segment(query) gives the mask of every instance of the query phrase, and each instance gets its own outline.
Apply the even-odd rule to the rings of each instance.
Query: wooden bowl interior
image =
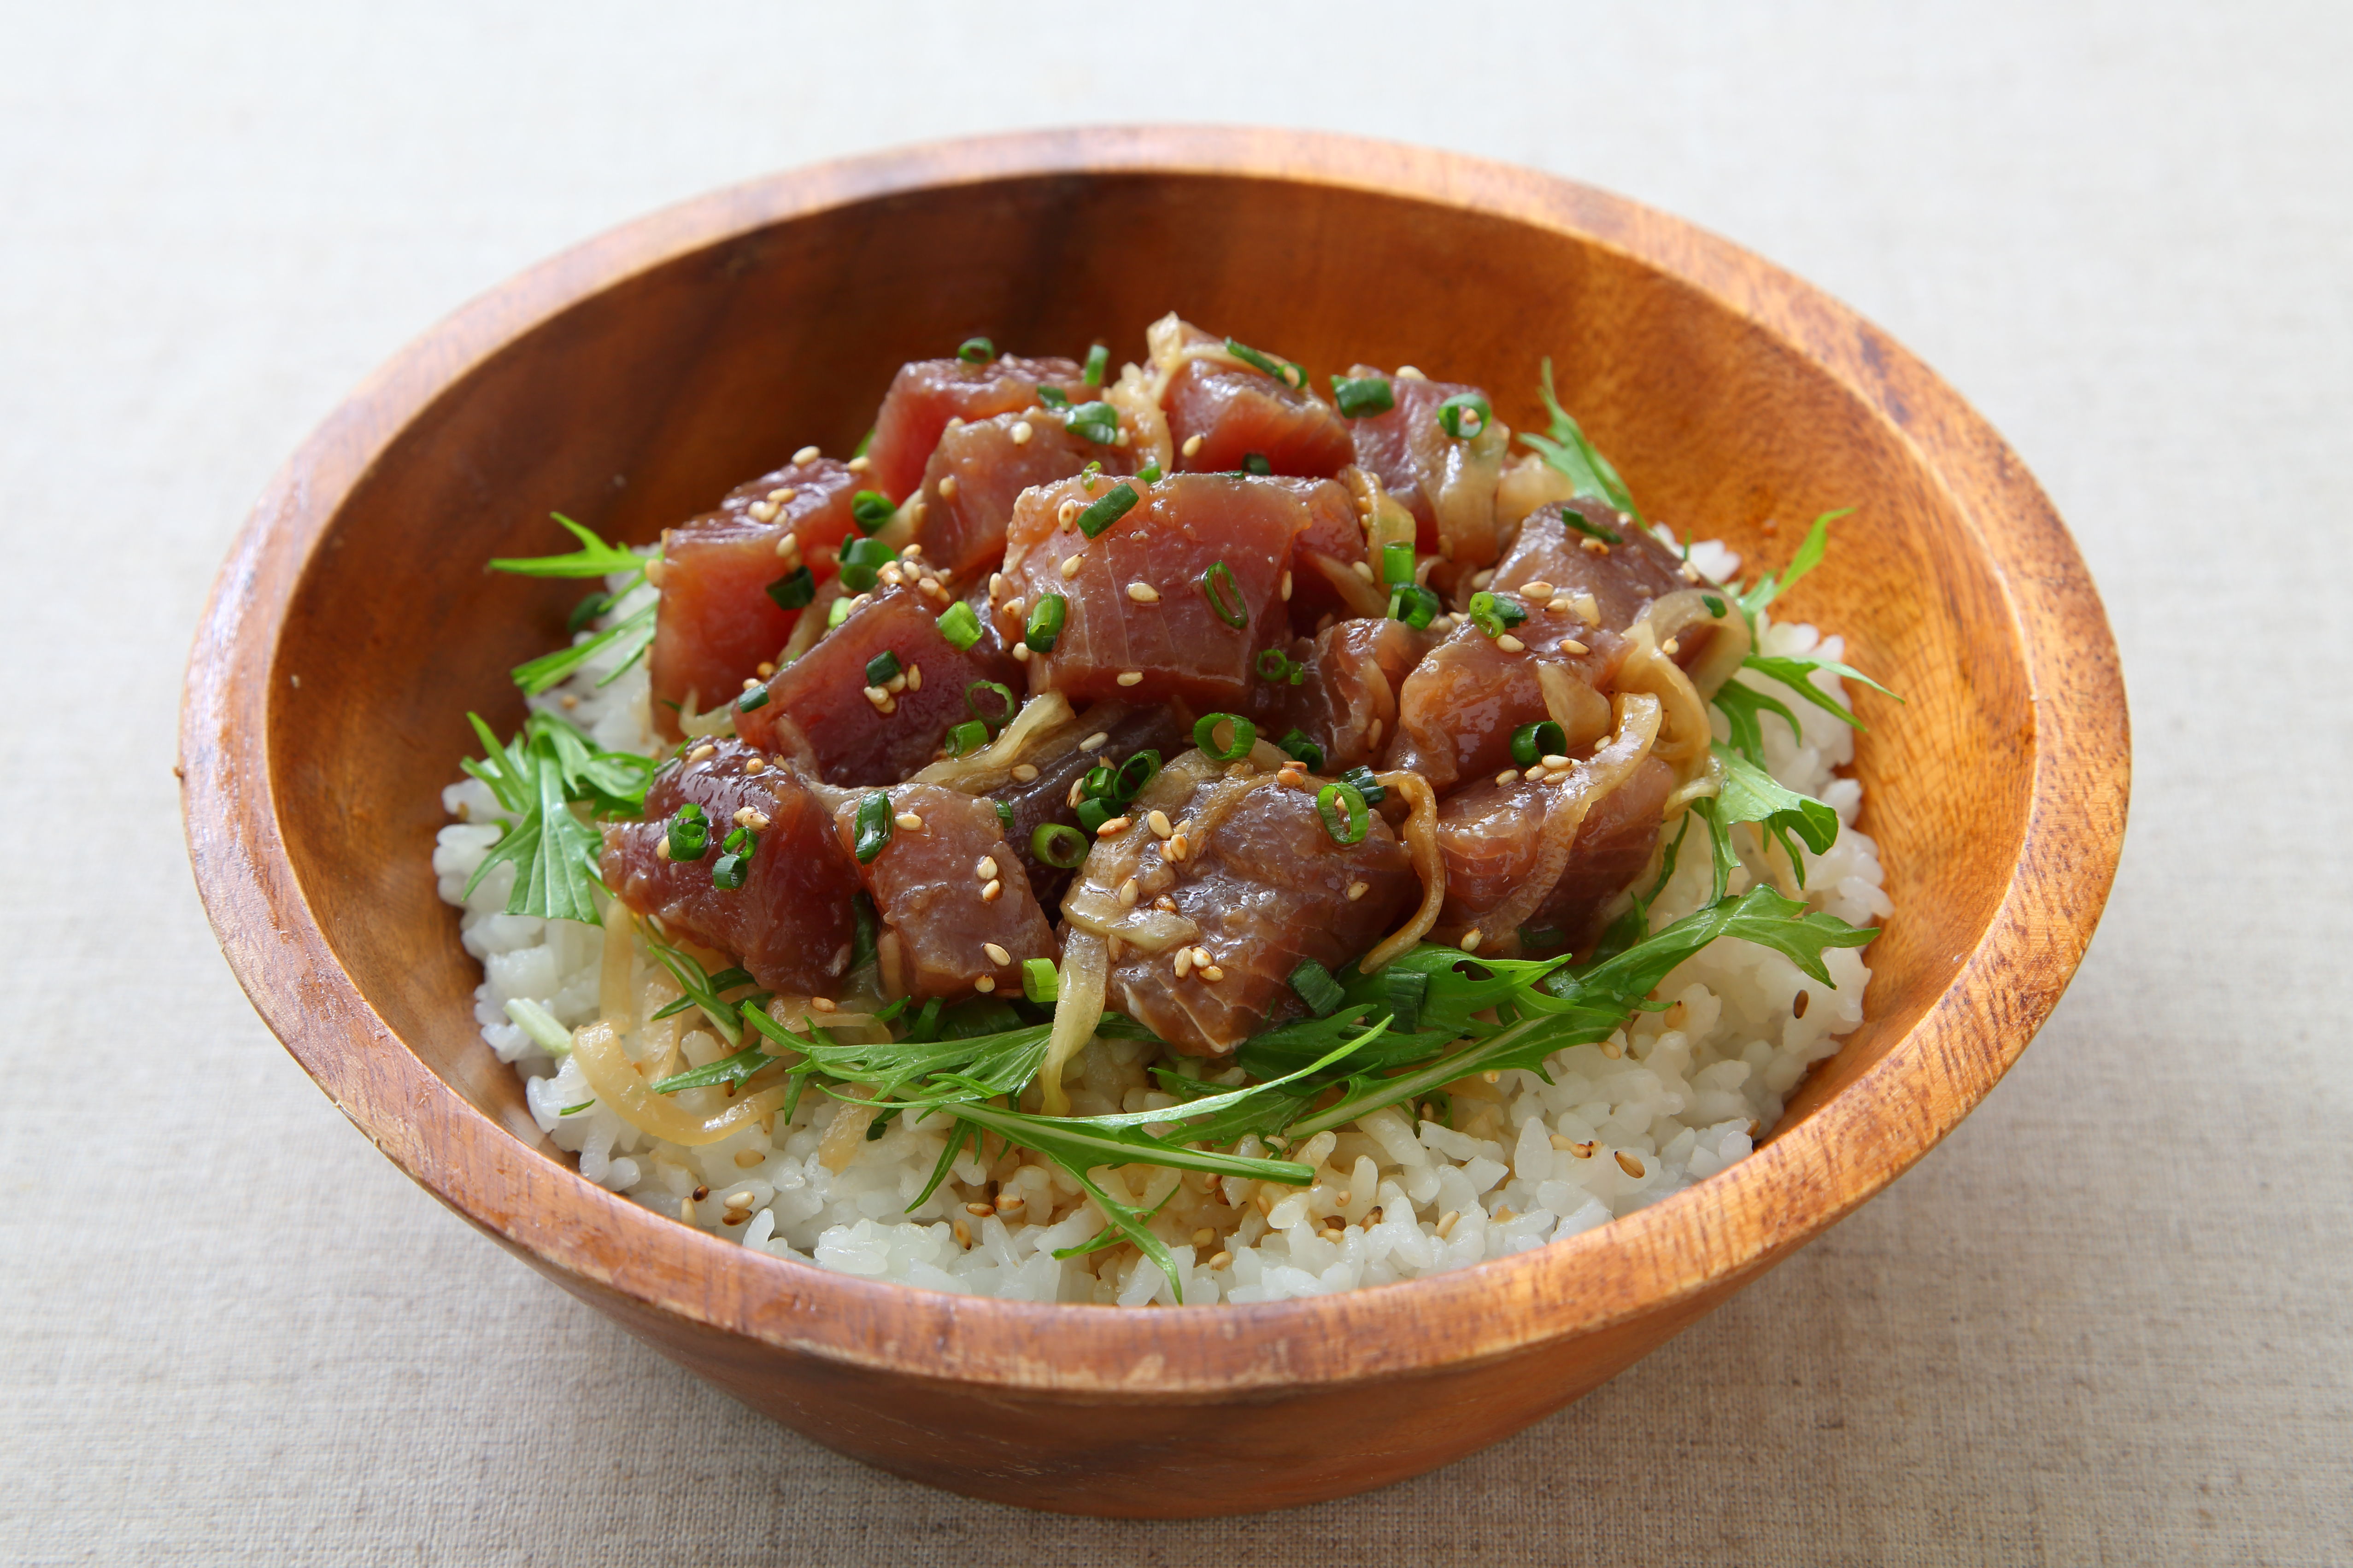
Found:
[[[1871,951],[1870,1022],[1804,1088],[1784,1131],[1875,1064],[1946,989],[2007,886],[2026,816],[2033,723],[2016,626],[1963,516],[1903,434],[1792,349],[1723,304],[1603,245],[1401,196],[1240,176],[1111,174],[1008,178],[863,202],[713,245],[592,296],[462,374],[383,456],[338,511],[290,611],[272,670],[268,739],[282,830],[295,875],[326,938],[365,1000],[430,1069],[517,1136],[540,1144],[515,1078],[481,1043],[470,1010],[478,973],[428,869],[441,791],[471,747],[470,709],[506,733],[522,710],[505,669],[562,641],[563,616],[585,586],[490,574],[485,559],[564,547],[545,514],[558,510],[607,535],[644,542],[807,442],[840,453],[858,440],[896,366],[984,331],[1008,352],[1077,354],[1100,337],[1119,359],[1141,357],[1144,325],[1167,310],[1303,361],[1318,378],[1358,360],[1482,384],[1514,428],[1540,427],[1539,361],[1549,354],[1562,397],[1656,517],[1742,550],[1749,571],[1782,565],[1816,512],[1852,505],[1827,564],[1778,607],[1843,633],[1851,660],[1905,695],[1905,707],[1871,697],[1856,770],[1900,918]]]

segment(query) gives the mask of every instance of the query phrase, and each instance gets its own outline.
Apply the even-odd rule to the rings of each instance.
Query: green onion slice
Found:
[[[851,508],[853,520],[862,533],[872,534],[894,515],[896,509],[887,497],[881,492],[862,489],[854,495]]]
[[[850,597],[845,596],[835,599],[828,607],[827,623],[828,630],[838,627],[852,614],[854,600]]]
[[[1293,660],[1285,651],[1278,647],[1271,647],[1259,652],[1255,667],[1261,679],[1271,684],[1300,684],[1306,672],[1306,667]]]
[[[997,356],[997,352],[991,340],[985,336],[974,336],[962,342],[956,351],[958,358],[968,363],[983,364],[992,362]]]
[[[1483,393],[1472,391],[1456,395],[1440,404],[1437,412],[1438,422],[1447,437],[1457,439],[1472,438],[1483,432],[1492,421],[1492,407]]]
[[[1589,521],[1571,505],[1564,502],[1560,509],[1560,517],[1565,529],[1609,543],[1621,542],[1620,534]]]
[[[706,813],[699,804],[688,803],[681,805],[668,826],[668,846],[670,859],[675,862],[691,862],[699,860],[707,853],[709,847],[709,824]]]
[[[1196,747],[1216,762],[1232,763],[1249,755],[1256,741],[1257,728],[1250,720],[1239,715],[1224,712],[1213,712],[1201,718],[1195,726],[1193,733]],[[1229,745],[1221,750],[1216,743],[1215,731],[1220,724],[1230,726]]]
[[[1156,459],[1148,461],[1144,468],[1139,471],[1137,478],[1145,484],[1157,483],[1163,477],[1163,472]]]
[[[1243,459],[1240,474],[1246,477],[1271,477],[1272,473],[1271,462],[1264,454],[1253,451],[1246,453]]]
[[[766,705],[770,700],[770,693],[765,685],[759,685],[744,691],[736,700],[735,707],[738,712],[750,712]]]
[[[883,686],[902,673],[902,667],[894,651],[885,649],[869,660],[865,668],[866,682],[871,686]]]
[[[1273,378],[1292,390],[1303,390],[1308,383],[1306,374],[1299,365],[1277,358],[1248,346],[1229,336],[1225,344],[1228,353],[1247,364]]]
[[[1427,628],[1442,607],[1442,603],[1434,592],[1419,584],[1409,583],[1395,585],[1392,589],[1388,610],[1388,617],[1402,621],[1417,629]]]
[[[1230,568],[1224,561],[1219,560],[1211,564],[1200,580],[1200,586],[1213,611],[1224,623],[1236,629],[1245,628],[1249,625],[1250,617]]]
[[[1050,385],[1041,384],[1036,390],[1039,403],[1048,409],[1057,411],[1066,411],[1070,405],[1069,396],[1060,389]]]
[[[1117,769],[1111,778],[1109,795],[1120,804],[1124,805],[1132,800],[1149,784],[1161,769],[1163,761],[1159,751],[1145,748],[1133,753]]]
[[[1325,1017],[1335,1012],[1345,1000],[1345,993],[1329,970],[1314,960],[1304,960],[1294,969],[1289,978],[1289,984],[1315,1017]]]
[[[1090,797],[1082,800],[1075,814],[1081,830],[1091,838],[1105,823],[1119,814],[1120,808],[1113,803],[1101,797]]]
[[[967,602],[958,601],[938,617],[937,626],[944,640],[958,650],[968,650],[980,639],[983,631],[976,616]]]
[[[1491,637],[1499,637],[1511,627],[1518,626],[1527,619],[1527,610],[1516,599],[1484,591],[1472,595],[1466,611],[1472,623]]]
[[[856,538],[846,541],[839,549],[840,579],[844,586],[854,592],[864,592],[872,588],[878,580],[879,568],[896,559],[896,552],[881,542],[867,538]]]
[[[1025,998],[1034,1005],[1050,1005],[1059,1000],[1059,972],[1053,962],[1043,958],[1033,958],[1023,961],[1022,968],[1022,988]]]
[[[1388,412],[1395,406],[1393,392],[1388,379],[1377,376],[1353,378],[1335,374],[1330,378],[1339,413],[1345,417],[1355,418],[1370,416]]]
[[[1391,585],[1415,581],[1415,552],[1412,544],[1406,542],[1391,542],[1383,545],[1381,565],[1382,580]]]
[[[797,611],[808,605],[814,598],[816,586],[811,570],[805,564],[767,585],[765,593],[779,608],[788,611]]]
[[[1013,833],[1015,826],[1015,820],[1011,806],[1002,800],[993,800],[992,804],[999,821],[1001,833],[1008,837]]]
[[[722,846],[723,853],[713,863],[712,875],[714,887],[723,890],[740,890],[748,879],[753,857],[757,847],[757,837],[749,830],[740,826],[728,833]]]
[[[1387,788],[1380,784],[1368,766],[1358,764],[1340,773],[1340,780],[1355,789],[1368,805],[1378,805],[1387,798]]]
[[[1072,432],[1098,444],[1109,445],[1116,441],[1119,432],[1117,410],[1108,402],[1098,400],[1080,405],[1070,409],[1066,421],[1067,427]]]
[[[577,604],[567,617],[566,628],[568,633],[577,633],[591,621],[604,615],[612,607],[613,596],[604,592],[591,593]],[[770,590],[772,595],[775,591],[773,585]]]
[[[1079,782],[1079,791],[1081,799],[1102,798],[1111,794],[1115,777],[1114,770],[1107,764],[1098,764],[1088,769]]]
[[[1034,652],[1050,652],[1065,623],[1068,603],[1063,595],[1048,594],[1040,597],[1029,615],[1025,627],[1024,642]]]
[[[1034,858],[1045,865],[1060,869],[1073,869],[1085,859],[1089,849],[1088,838],[1069,824],[1041,824],[1031,835],[1031,851]]]
[[[978,719],[958,722],[949,730],[946,739],[950,757],[960,758],[972,754],[989,743],[991,732],[987,724]]]
[[[1077,521],[1082,532],[1089,539],[1096,538],[1127,513],[1139,500],[1137,491],[1125,482],[1115,487],[1080,513]]]
[[[1305,765],[1310,772],[1319,773],[1323,771],[1325,759],[1323,750],[1301,730],[1294,728],[1283,736],[1278,743],[1281,749]]]
[[[1703,595],[1703,604],[1708,610],[1712,617],[1722,618],[1726,613],[1724,601],[1716,596]]]
[[[1514,761],[1524,767],[1535,765],[1546,754],[1564,754],[1567,745],[1565,732],[1557,722],[1548,720],[1519,726],[1512,734],[1510,751]]]
[[[976,679],[966,687],[965,698],[968,710],[993,731],[1009,721],[1018,709],[1018,703],[1009,689],[1001,683]],[[979,693],[993,693],[998,700],[996,710],[992,711],[978,700]]]
[[[894,813],[888,794],[877,792],[866,796],[858,806],[854,821],[853,853],[860,864],[870,864],[891,841],[894,827]]]
[[[1335,782],[1323,786],[1316,794],[1316,807],[1328,836],[1338,845],[1352,846],[1361,842],[1368,830],[1369,821],[1366,801],[1360,793],[1348,784]]]
[[[1096,343],[1091,347],[1084,362],[1082,380],[1088,386],[1100,386],[1104,380],[1108,363],[1108,352],[1105,344]]]

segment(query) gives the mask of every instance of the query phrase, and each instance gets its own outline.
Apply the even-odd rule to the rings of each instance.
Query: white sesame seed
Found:
[[[813,997],[809,1004],[810,1009],[822,1013],[830,1013],[837,1010],[837,1004],[829,998],[822,997]]]
[[[883,687],[869,686],[864,689],[865,698],[879,710],[888,714],[895,705],[890,693]]]
[[[885,685],[885,689],[894,695],[901,693],[907,689],[909,684],[906,673],[903,671],[892,677]]]
[[[1121,672],[1116,679],[1116,683],[1123,687],[1133,687],[1140,683],[1144,678],[1141,671],[1130,670]]]
[[[1176,952],[1173,961],[1173,968],[1177,978],[1182,979],[1188,975],[1192,967],[1191,951],[1180,948]]]
[[[1557,646],[1557,651],[1565,652],[1573,655],[1585,655],[1588,650],[1587,645],[1575,639],[1563,639]]]
[[[1147,823],[1152,832],[1160,839],[1166,840],[1171,837],[1173,830],[1170,821],[1164,811],[1155,809],[1148,815]]]
[[[690,763],[704,761],[715,753],[715,745],[705,743],[693,749],[687,758]]]
[[[1555,588],[1550,582],[1539,579],[1528,582],[1521,585],[1517,591],[1522,596],[1531,599],[1549,599],[1554,595]]]
[[[1032,782],[1039,776],[1039,770],[1032,764],[1022,763],[1015,765],[1011,771],[1011,775],[1016,781],[1024,783]]]
[[[767,765],[766,760],[755,754],[745,761],[744,769],[746,773],[756,774],[764,772]]]
[[[849,459],[846,466],[851,471],[862,474],[868,471],[871,467],[871,460],[866,455],[858,455]]]
[[[1074,778],[1071,783],[1065,802],[1071,808],[1075,809],[1084,797],[1082,778]]]
[[[1025,642],[1016,641],[1012,647],[1011,654],[1016,662],[1026,663],[1030,658],[1032,651]]]
[[[988,582],[989,597],[994,601],[1001,597],[1005,589],[1007,581],[1001,573],[992,571]]]
[[[1435,1229],[1436,1237],[1442,1240],[1447,1237],[1460,1217],[1460,1211],[1449,1210],[1441,1217]]]
[[[776,667],[772,662],[763,660],[755,668],[757,674],[764,679],[774,675]]]
[[[671,858],[666,836],[657,838],[654,853],[657,859],[666,861]]]
[[[1620,1150],[1615,1153],[1614,1158],[1619,1166],[1626,1174],[1638,1180],[1644,1178],[1647,1173],[1641,1162],[1629,1152]]]
[[[1210,983],[1221,982],[1224,976],[1221,967],[1213,964],[1200,968],[1199,973],[1201,979]]]
[[[1232,1264],[1232,1255],[1229,1250],[1221,1249],[1209,1258],[1206,1267],[1213,1271],[1224,1270]]]
[[[1030,424],[1026,420],[1018,420],[1010,428],[1009,435],[1013,443],[1018,446],[1026,445],[1031,438],[1034,432]]]
[[[997,862],[993,856],[981,858],[976,864],[974,873],[976,879],[984,882],[997,878],[999,869]]]
[[[1374,570],[1368,562],[1359,561],[1351,563],[1353,572],[1364,581],[1369,583],[1375,580]]]
[[[1550,771],[1558,771],[1569,767],[1569,760],[1565,754],[1546,754],[1542,759],[1542,766]]]
[[[1016,595],[1007,601],[1003,606],[1003,613],[1009,618],[1017,622],[1020,620],[1023,613],[1027,606],[1027,600],[1023,595]]]
[[[1158,591],[1148,584],[1139,582],[1128,584],[1126,590],[1127,595],[1132,601],[1141,604],[1157,603],[1160,597]]]
[[[965,422],[962,416],[952,416],[945,421],[945,429],[955,429],[962,427]]]
[[[958,482],[955,475],[949,475],[942,478],[936,488],[939,498],[944,500],[953,500],[957,493]]]
[[[814,445],[802,447],[794,454],[793,462],[796,466],[806,466],[818,460],[821,455],[820,449]]]
[[[1189,853],[1189,841],[1184,833],[1178,832],[1168,839],[1165,853],[1169,861],[1183,862]]]
[[[1060,526],[1067,530],[1073,524],[1082,509],[1082,504],[1075,498],[1065,500],[1058,509],[1057,519]]]
[[[1573,608],[1573,602],[1566,595],[1556,595],[1547,602],[1546,607],[1548,612],[1557,614],[1566,612]]]
[[[1096,831],[1098,838],[1108,838],[1126,830],[1132,825],[1129,816],[1122,816],[1108,819],[1099,826]]]
[[[1124,907],[1133,907],[1141,900],[1140,885],[1134,878],[1131,877],[1123,881],[1118,890],[1119,900]]]
[[[1361,880],[1351,883],[1346,891],[1346,896],[1349,901],[1356,901],[1362,899],[1368,890],[1368,884]]]
[[[754,807],[744,805],[734,813],[733,819],[738,826],[754,832],[763,831],[770,825],[770,818]]]
[[[1498,787],[1507,787],[1518,782],[1520,775],[1517,770],[1507,769],[1498,773],[1493,781]]]
[[[1483,590],[1492,586],[1495,574],[1494,569],[1484,569],[1472,575],[1472,585],[1474,590]]]
[[[983,975],[974,980],[974,987],[976,991],[984,994],[993,993],[997,984],[993,976]]]
[[[1580,547],[1589,552],[1604,555],[1609,554],[1609,545],[1599,539],[1586,538],[1580,541]]]
[[[1529,767],[1525,775],[1525,781],[1533,784],[1540,784],[1547,777],[1546,771],[1540,765]]]
[[[1463,952],[1474,952],[1480,946],[1483,932],[1474,927],[1463,934],[1459,944]]]
[[[877,574],[879,580],[889,585],[901,585],[904,580],[904,576],[897,563],[890,563],[884,564]]]
[[[1208,965],[1212,958],[1205,947],[1196,945],[1190,950],[1196,966]]]
[[[1282,574],[1280,584],[1280,598],[1286,603],[1292,599],[1293,588],[1293,574],[1287,568]]]
[[[1091,752],[1100,750],[1106,743],[1109,738],[1107,732],[1099,731],[1088,736],[1080,742],[1080,751]]]
[[[919,665],[910,664],[904,672],[906,679],[906,689],[911,691],[920,691],[922,685],[922,672]]]
[[[695,1224],[695,1206],[691,1198],[681,1198],[679,1208],[679,1216],[682,1223]]]
[[[779,536],[775,552],[781,558],[789,561],[797,561],[801,553],[801,547],[797,536],[789,531]]]
[[[995,902],[1001,895],[1004,887],[1001,879],[992,879],[983,887],[980,897],[984,902]]]
[[[992,963],[1001,967],[1008,965],[1012,962],[1008,950],[994,942],[984,943],[984,951]]]
[[[893,819],[897,827],[909,831],[919,831],[924,826],[923,820],[919,815],[910,812],[902,812],[895,815]]]
[[[1118,447],[1129,447],[1131,438],[1130,432],[1124,428],[1117,431],[1113,444]]]
[[[796,499],[797,492],[794,487],[786,486],[775,489],[768,492],[765,499],[769,501],[780,505],[787,503]]]
[[[1187,437],[1181,447],[1181,453],[1183,457],[1189,458],[1197,455],[1203,444],[1204,437],[1198,433]]]
[[[1522,639],[1509,633],[1505,633],[1496,638],[1496,646],[1502,652],[1516,654],[1525,650],[1525,646]]]
[[[1078,553],[1073,553],[1061,560],[1060,566],[1060,574],[1067,580],[1075,578],[1082,566],[1082,556]]]
[[[1418,368],[1409,364],[1399,367],[1397,373],[1398,379],[1412,381],[1424,381],[1428,379],[1425,374]]]
[[[777,514],[778,509],[774,502],[763,500],[752,503],[748,510],[751,516],[755,520],[764,523],[773,521]]]
[[[1662,651],[1671,658],[1680,653],[1680,647],[1679,638],[1670,636],[1662,646]]]

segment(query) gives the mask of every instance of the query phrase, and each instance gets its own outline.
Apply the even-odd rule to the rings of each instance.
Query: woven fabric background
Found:
[[[2341,669],[2353,562],[2353,14],[2341,4],[1654,6],[1263,4],[1231,8],[406,4],[6,4],[0,23],[0,1558],[17,1562],[1411,1563],[2345,1563],[2353,1552],[2353,1055],[2348,1055],[2353,707]],[[1696,220],[1805,275],[1893,330],[1989,415],[2054,495],[2102,585],[2128,667],[2138,752],[2132,833],[2106,921],[2073,989],[2024,1062],[1948,1143],[1854,1218],[1608,1388],[1495,1449],[1386,1492],[1284,1515],[1178,1525],[1062,1520],[928,1491],[854,1465],[754,1416],[631,1342],[444,1213],[353,1132],[255,1019],[216,952],[186,871],[172,769],[177,691],[196,613],[247,505],[287,451],[376,362],[463,300],[565,245],[657,205],[756,173],[901,141],[1016,126],[1154,118],[1314,125],[1449,146],[1582,177]]]

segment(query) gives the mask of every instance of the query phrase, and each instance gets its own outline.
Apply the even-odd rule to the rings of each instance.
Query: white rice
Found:
[[[1861,1022],[1869,972],[1858,949],[1823,953],[1838,989],[1826,993],[1780,954],[1721,939],[1675,969],[1659,990],[1673,1007],[1639,1017],[1606,1043],[1576,1047],[1549,1058],[1552,1084],[1525,1070],[1453,1086],[1453,1131],[1394,1107],[1285,1152],[1318,1172],[1307,1190],[1155,1170],[1132,1195],[1149,1206],[1181,1184],[1155,1223],[1180,1266],[1185,1306],[1285,1300],[1391,1282],[1504,1257],[1593,1228],[1700,1182],[1748,1154],[1808,1071]],[[506,1002],[528,998],[572,1027],[596,1016],[602,931],[586,924],[503,914],[514,870],[501,865],[465,900],[464,884],[499,836],[497,800],[470,777],[443,792],[453,823],[440,830],[433,861],[442,899],[461,907],[463,941],[485,969],[475,1008],[487,1044],[523,1077],[535,1120],[587,1178],[723,1238],[829,1269],[949,1291],[1044,1301],[1175,1305],[1175,1292],[1157,1268],[1126,1244],[1062,1261],[1050,1256],[1101,1231],[1104,1219],[1050,1163],[983,1163],[968,1149],[932,1197],[907,1213],[945,1143],[943,1121],[858,1142],[838,1173],[818,1159],[824,1131],[847,1109],[826,1094],[806,1093],[794,1117],[691,1150],[644,1135],[599,1103],[565,1117],[563,1109],[594,1099],[573,1061],[553,1058],[506,1016]],[[1807,902],[1859,926],[1891,916],[1874,843],[1852,826],[1862,789],[1831,771],[1852,759],[1852,731],[1819,708],[1792,700],[1803,736],[1767,715],[1764,733],[1769,772],[1784,784],[1831,804],[1844,826],[1828,853],[1807,857]],[[653,750],[643,662],[598,689],[607,659],[533,702],[564,714],[608,749]],[[1143,1045],[1096,1041],[1067,1078],[1081,1115],[1175,1104],[1150,1084]],[[1654,929],[1697,909],[1708,893],[1708,856],[1688,852],[1651,914]],[[1766,626],[1759,652],[1843,654],[1841,639],[1792,625]],[[698,1067],[727,1054],[725,1044],[699,1028],[683,1036],[684,1059]],[[1693,560],[1717,582],[1737,574],[1738,556],[1703,542]],[[1018,1195],[1018,1218],[967,1208]],[[617,608],[627,614],[653,592],[641,586]],[[681,1094],[689,1110],[720,1090]]]

